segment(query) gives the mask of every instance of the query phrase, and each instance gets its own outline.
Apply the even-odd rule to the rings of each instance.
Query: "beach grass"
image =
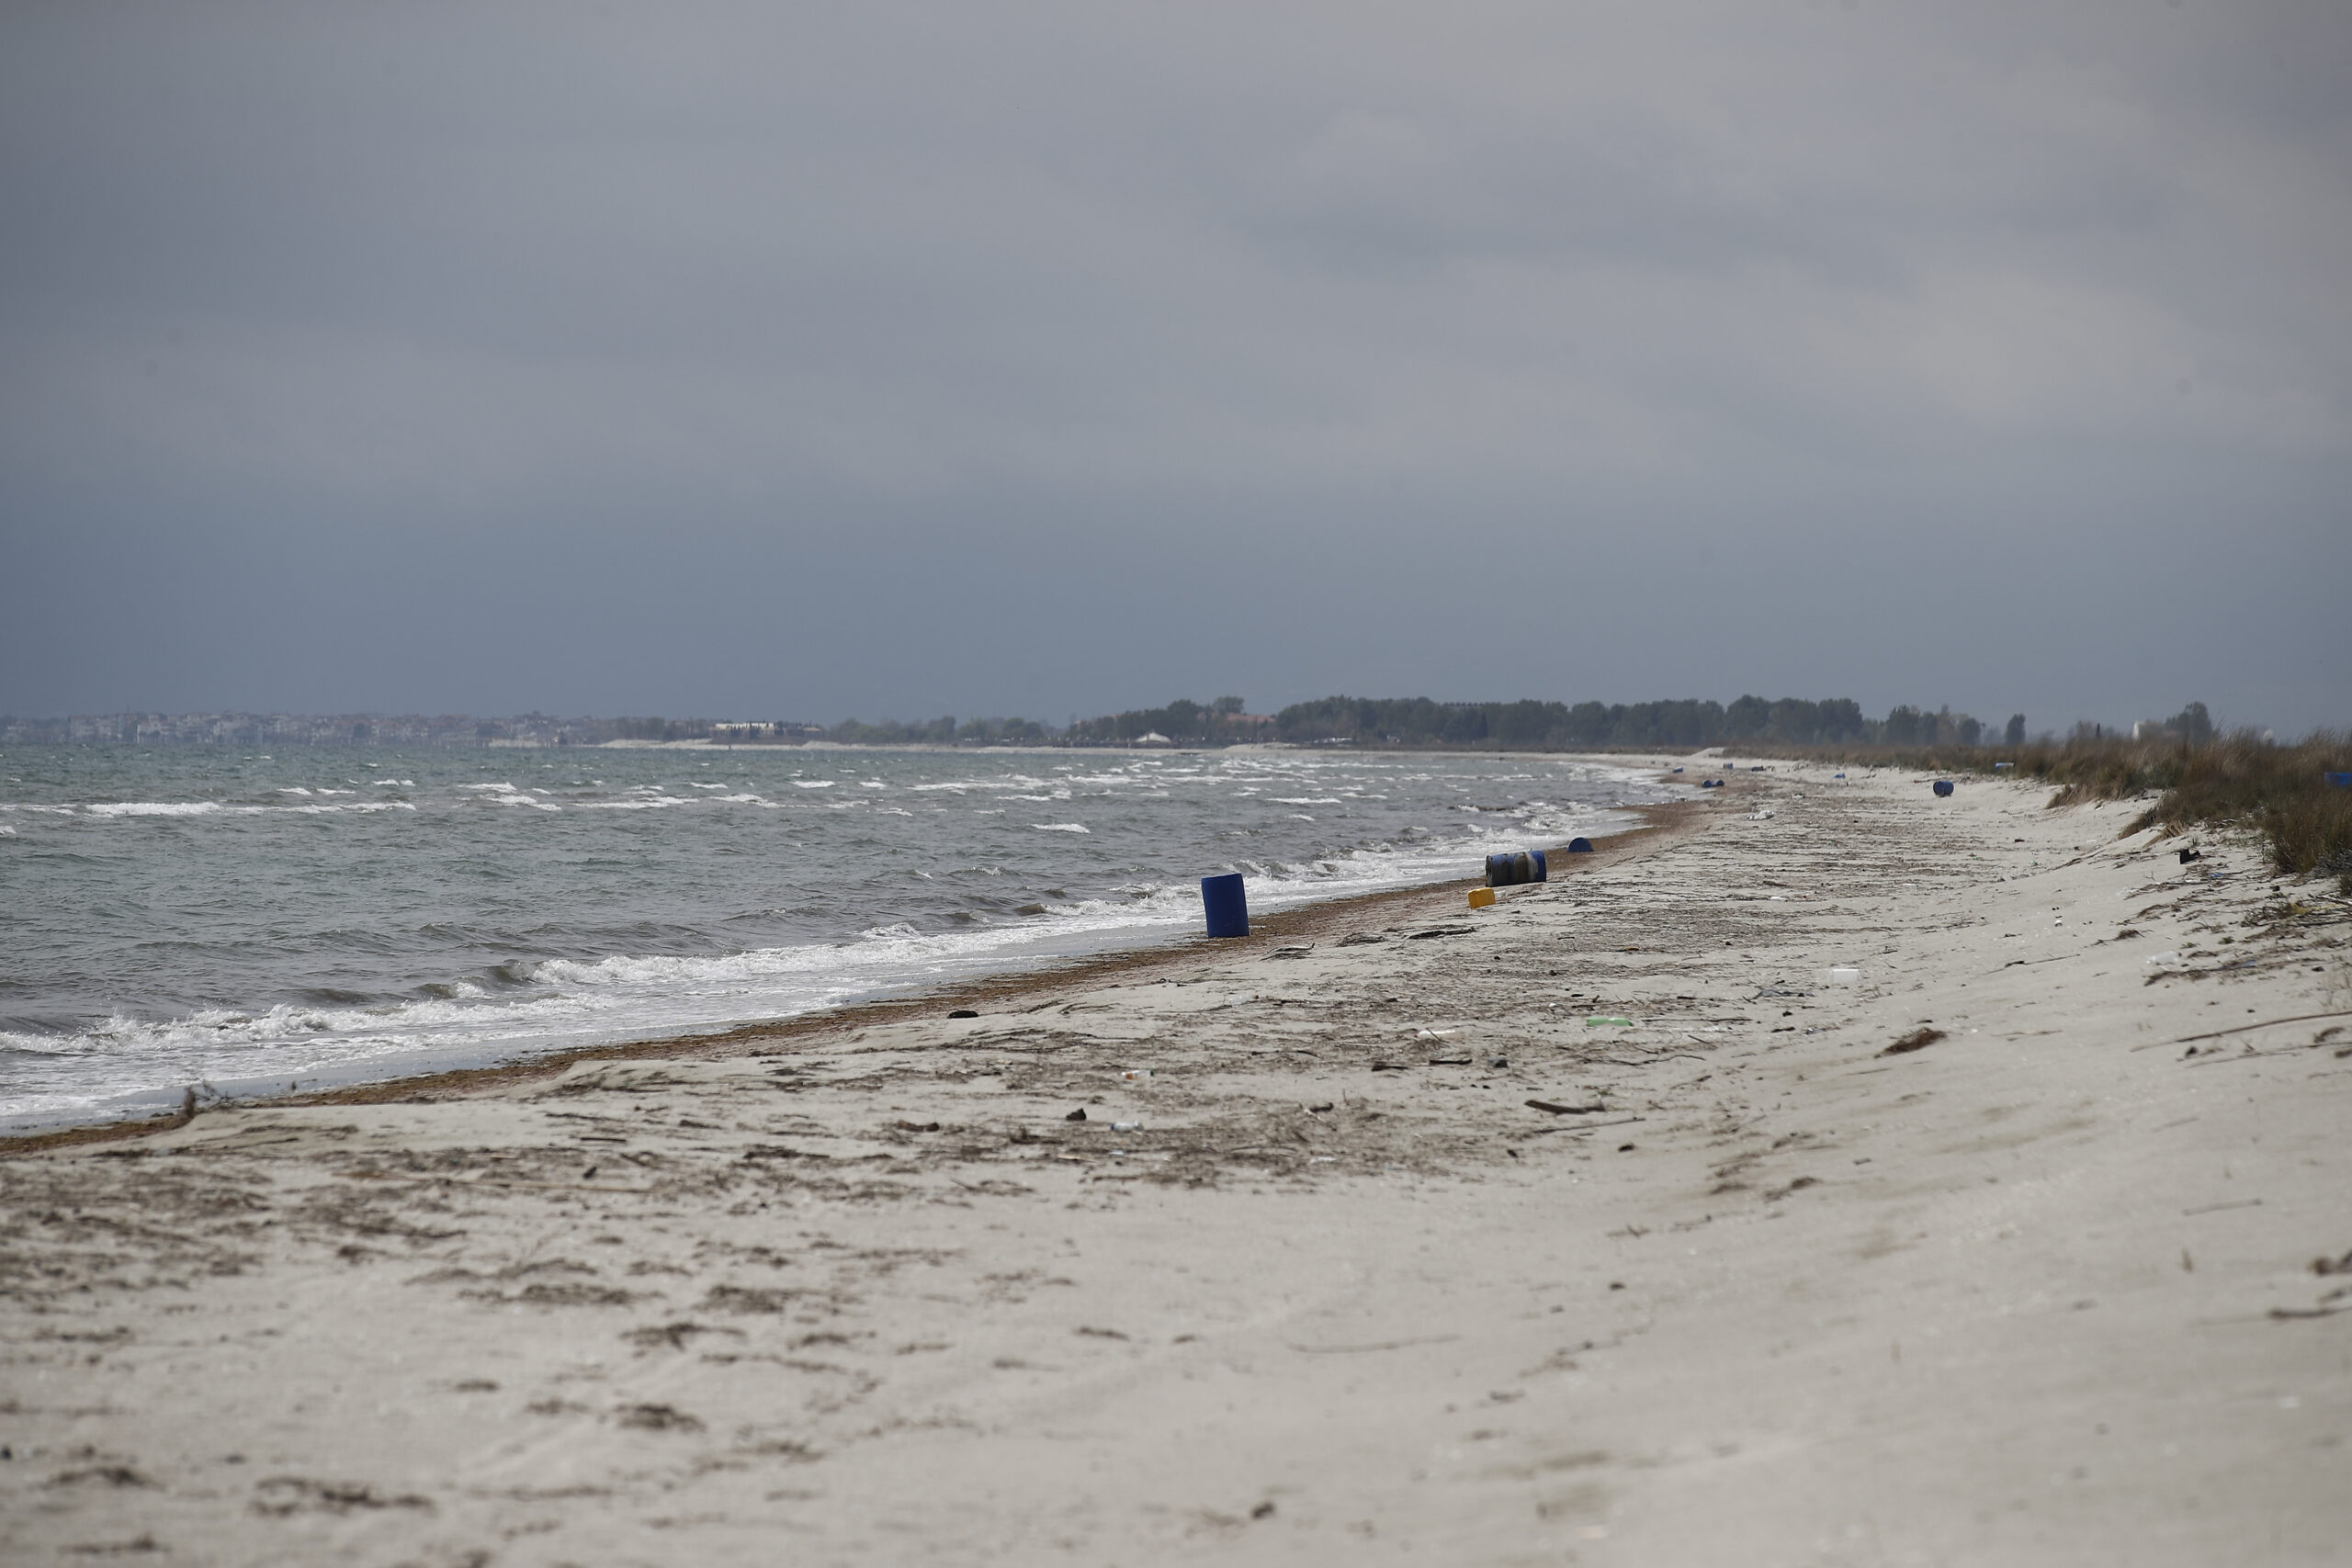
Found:
[[[1763,747],[1758,754],[1949,773],[2011,772],[2055,785],[2052,807],[2099,799],[2119,800],[2155,797],[2125,830],[2159,827],[2179,833],[2198,827],[2239,825],[2263,835],[2277,871],[2296,875],[2334,874],[2346,896],[2352,896],[2352,790],[2329,784],[2327,774],[2352,772],[2352,733],[2320,730],[2298,741],[2281,742],[2243,730],[2201,740],[2112,737],[2037,740],[2019,746],[1850,747]]]

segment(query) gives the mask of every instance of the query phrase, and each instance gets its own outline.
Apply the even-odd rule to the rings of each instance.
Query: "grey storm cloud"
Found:
[[[1088,708],[1241,688],[1262,703],[1336,689],[1605,698],[1771,689],[2117,717],[2201,694],[2225,715],[2295,727],[2349,718],[2344,687],[2275,633],[2325,621],[2351,574],[2352,19],[2335,5],[1787,3],[1689,6],[15,6],[0,17],[0,539],[10,555],[0,706],[664,707],[809,714]]]

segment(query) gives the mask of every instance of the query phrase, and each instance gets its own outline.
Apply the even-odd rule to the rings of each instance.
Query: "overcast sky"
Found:
[[[2352,12],[2336,0],[2018,5],[1759,0],[1717,5],[321,5],[17,4],[0,22],[0,710],[549,711],[794,717],[1086,713],[1238,692],[1257,710],[1329,692],[1498,699],[1836,694],[2065,723],[2159,716],[2200,697],[2223,719],[2297,730],[2352,717]]]

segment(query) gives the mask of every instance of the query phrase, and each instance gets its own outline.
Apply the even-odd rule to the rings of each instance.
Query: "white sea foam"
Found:
[[[1086,826],[1077,823],[1056,823],[1054,824],[1032,824],[1033,829],[1043,831],[1071,832],[1085,834],[1091,831]]]
[[[223,809],[220,802],[131,802],[90,804],[82,808],[90,816],[104,818],[142,817],[195,817],[217,814]]]

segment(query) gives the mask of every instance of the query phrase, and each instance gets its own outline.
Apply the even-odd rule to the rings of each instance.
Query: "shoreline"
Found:
[[[774,1562],[1303,1562],[2298,1564],[2346,1560],[2352,1535],[2352,911],[2269,868],[2252,834],[2205,831],[2193,865],[2120,802],[2052,807],[2032,785],[1972,780],[1939,800],[1921,779],[1747,773],[1645,840],[1470,915],[1455,885],[1293,913],[1279,940],[1201,943],[797,1026],[396,1094],[225,1108],[133,1141],[41,1147],[0,1161],[0,1348],[13,1373],[0,1420],[0,1560],[169,1551],[197,1563]]]
[[[1217,957],[1228,947],[1253,948],[1262,939],[1318,941],[1325,931],[1337,932],[1355,915],[1484,885],[1483,875],[1353,894],[1250,918],[1251,935],[1238,944],[1194,935],[1013,967],[975,978],[775,1019],[715,1027],[707,1032],[555,1049],[472,1066],[403,1073],[331,1089],[230,1098],[198,1107],[196,1117],[238,1107],[379,1104],[560,1076],[582,1061],[731,1054],[758,1043],[810,1037],[895,1020],[910,1010],[953,1005],[964,998],[1001,1002],[1103,979]],[[186,1126],[192,1118],[183,1111],[142,1118],[82,1122],[0,1137],[0,1159],[52,1148],[143,1137]],[[1612,859],[1654,836],[1689,830],[1705,801],[1685,800],[1609,807],[1637,818],[1637,825],[1594,840],[1594,853],[1569,861],[1559,845],[1547,852],[1570,874]]]

